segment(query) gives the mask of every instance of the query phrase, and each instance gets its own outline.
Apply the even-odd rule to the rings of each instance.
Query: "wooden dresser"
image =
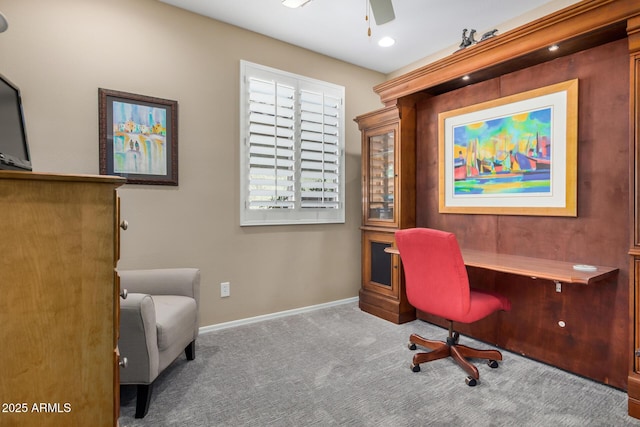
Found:
[[[0,171],[0,341],[2,348],[0,355],[0,425],[31,426],[115,426],[119,415],[119,393],[117,345],[119,306],[119,287],[115,269],[119,254],[119,208],[116,188],[124,183],[124,179],[116,177],[42,174],[38,173]]]

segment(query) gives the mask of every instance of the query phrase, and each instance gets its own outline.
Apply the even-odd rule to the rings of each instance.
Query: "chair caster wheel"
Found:
[[[499,367],[497,366],[499,366],[497,361],[495,360],[489,360],[487,363],[489,367],[494,369]]]
[[[419,365],[417,365],[411,364],[411,370],[414,372],[420,372],[420,370],[421,370]]]
[[[465,379],[466,384],[471,387],[473,387],[477,385],[477,380],[469,376],[468,375]]]
[[[410,342],[409,344],[408,342],[408,346],[409,350],[416,350],[417,347],[416,344]]]

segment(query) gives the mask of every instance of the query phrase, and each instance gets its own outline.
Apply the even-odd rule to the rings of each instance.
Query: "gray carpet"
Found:
[[[482,362],[477,363],[482,381],[475,387],[468,387],[464,381],[466,374],[449,358],[422,365],[422,372],[414,373],[408,368],[413,352],[407,348],[408,336],[415,332],[429,338],[444,339],[447,330],[419,321],[396,325],[360,311],[355,302],[319,310],[203,334],[197,339],[196,360],[188,362],[183,355],[156,380],[149,413],[143,420],[135,419],[135,387],[122,387],[120,425],[124,427],[145,426],[521,426],[640,426],[640,421],[627,416],[627,393],[504,351],[500,368],[492,369]],[[460,337],[460,343],[490,348],[465,337]]]

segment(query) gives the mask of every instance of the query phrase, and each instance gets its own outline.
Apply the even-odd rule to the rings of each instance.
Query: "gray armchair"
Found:
[[[120,300],[120,327],[119,350],[121,356],[127,358],[127,367],[120,367],[120,385],[132,384],[137,386],[136,418],[143,418],[148,411],[153,383],[160,373],[184,352],[188,360],[195,359],[195,341],[198,334],[199,318],[200,269],[191,268],[175,268],[171,269],[137,270],[119,271],[121,290],[126,290],[126,298]]]

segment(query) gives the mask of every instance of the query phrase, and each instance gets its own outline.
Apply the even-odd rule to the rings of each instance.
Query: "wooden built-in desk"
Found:
[[[465,265],[534,278],[545,279],[562,283],[591,284],[605,279],[614,275],[618,272],[618,268],[597,266],[595,271],[581,271],[573,268],[575,263],[521,256],[466,249],[461,249]],[[387,247],[384,252],[399,255],[397,247]]]
[[[387,234],[414,227],[454,230],[460,242],[475,242],[482,233],[482,250],[519,253],[518,245],[527,244],[530,256],[557,258],[566,262],[462,251],[473,287],[500,293],[509,299],[513,310],[494,314],[458,332],[591,379],[629,391],[629,413],[640,419],[640,208],[640,90],[640,0],[584,0],[507,32],[471,48],[467,48],[373,87],[385,108],[404,107],[394,125],[399,129],[412,129],[411,139],[403,134],[398,148],[409,142],[416,152],[394,158],[393,169],[405,173],[394,180],[394,200],[400,197],[411,205],[394,206],[394,220],[388,219]],[[480,214],[443,214],[438,207],[438,191],[441,181],[438,142],[442,132],[438,119],[440,113],[532,90],[570,79],[581,80],[580,98],[573,100],[581,117],[591,117],[595,120],[579,120],[576,131],[581,140],[594,141],[581,152],[575,184],[579,185],[578,216],[571,219],[540,210],[540,216],[511,216],[497,210]],[[393,237],[377,231],[385,227],[384,222],[370,223],[363,208],[363,235],[363,286],[360,293],[373,315],[400,313],[399,306],[407,300],[400,258],[384,252],[383,245],[393,246]],[[381,274],[400,276],[396,293],[389,291],[389,298],[371,298],[377,289],[386,290],[369,279],[368,271],[377,263]],[[362,206],[373,206],[377,176],[363,168]],[[378,115],[362,114],[358,122],[365,136],[382,127],[386,109],[380,109]],[[603,262],[620,268],[599,267],[593,272],[575,271],[572,262],[589,264]],[[603,165],[616,163],[621,154],[635,161],[604,171]],[[551,58],[546,48],[560,42],[562,53]],[[416,318],[447,326],[446,322],[417,313]],[[404,223],[393,222],[400,211],[410,219]],[[459,78],[467,73],[476,77],[471,85]],[[623,224],[612,232],[607,229],[611,223]],[[570,258],[555,256],[570,250]],[[603,256],[594,256],[594,244]],[[584,161],[585,156],[598,161]]]

